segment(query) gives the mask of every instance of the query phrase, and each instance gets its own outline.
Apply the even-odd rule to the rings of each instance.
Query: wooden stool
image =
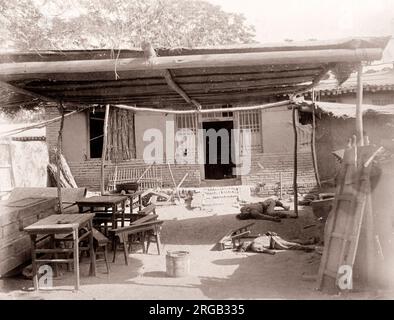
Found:
[[[149,231],[145,233],[144,237],[147,242],[145,253],[148,253],[148,251],[150,244],[152,241],[156,243],[158,255],[162,254],[161,253],[160,249],[161,245],[160,234],[161,228],[161,224],[157,224],[154,229]]]
[[[97,258],[97,255],[103,254],[103,258],[99,259],[96,259],[97,263],[99,261],[104,261],[106,265],[107,272],[109,275],[110,270],[108,258],[108,248],[107,248],[110,241],[107,237],[97,230],[93,228],[93,232],[94,244],[96,256]],[[102,251],[99,251],[101,247]]]

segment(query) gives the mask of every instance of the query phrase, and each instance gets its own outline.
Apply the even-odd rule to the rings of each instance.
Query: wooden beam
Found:
[[[176,92],[188,103],[194,105],[197,109],[201,109],[202,108],[201,104],[194,100],[190,98],[184,90],[175,82],[171,73],[170,70],[166,69],[164,71],[164,77],[169,87]],[[141,46],[144,52],[145,57],[150,61],[154,58],[158,58],[157,57],[156,53],[153,47],[150,43],[143,42]]]
[[[0,87],[2,87],[15,93],[19,93],[20,94],[25,95],[36,98],[43,101],[58,103],[54,98],[52,98],[30,91],[23,89],[19,87],[15,86],[3,81],[0,81]]]
[[[122,105],[113,105],[113,106],[121,109],[130,110],[136,112],[150,112],[154,113],[175,114],[194,114],[199,113],[224,112],[229,112],[244,111],[255,110],[266,109],[285,106],[290,104],[291,102],[289,99],[284,101],[276,102],[262,105],[245,107],[220,108],[212,109],[190,110],[178,110],[164,109],[144,108]]]
[[[357,140],[359,145],[362,146],[364,145],[363,122],[362,112],[363,112],[362,108],[363,98],[363,83],[362,79],[363,67],[361,63],[360,64],[357,73],[357,82],[356,103],[356,132]]]
[[[288,71],[274,72],[264,73],[266,72],[242,73],[216,74],[184,76],[176,76],[177,84],[182,86],[192,84],[216,84],[237,82],[238,83],[246,83],[249,81],[266,81],[261,84],[268,84],[272,81],[278,81],[281,79],[287,81],[298,81],[303,78],[314,78],[320,74],[321,68],[317,69],[295,70]],[[87,89],[108,88],[126,86],[167,85],[164,76],[164,71],[161,77],[154,77],[140,78],[136,77],[122,78],[115,80],[102,78],[97,81],[85,81],[82,79],[79,81],[67,81],[63,80],[55,81],[50,80],[30,81],[17,82],[15,85],[22,87],[27,90],[42,89],[49,89],[54,91]],[[173,72],[170,73],[174,76]]]
[[[108,124],[109,118],[110,106],[111,105],[107,104],[105,110],[105,114],[103,132],[104,130],[103,143],[101,161],[101,179],[100,184],[101,194],[104,195],[106,194],[105,187],[105,176],[104,172],[106,157],[107,153],[107,149],[108,129]]]
[[[36,85],[28,85],[23,88],[40,92],[50,92],[52,95],[58,93],[63,93],[74,95],[87,95],[98,92],[100,95],[111,94],[124,94],[129,92],[133,94],[164,92],[168,91],[169,84],[155,80],[150,82],[138,79],[136,81],[130,80],[121,80],[86,84],[82,83],[78,84],[73,83],[69,85],[57,85],[56,83],[43,85],[40,83]],[[210,82],[201,77],[192,83],[182,83],[182,89],[191,92],[199,91],[205,93],[216,90],[234,89],[238,90],[242,88],[248,89],[257,88],[271,87],[275,85],[287,85],[304,83],[313,81],[317,75],[315,75],[265,79],[257,79],[247,80],[234,78],[229,80]],[[175,86],[170,88],[178,93],[187,103],[192,104],[192,100],[184,91],[178,92],[170,75],[167,81]]]
[[[111,59],[37,62],[6,63],[0,64],[0,75],[5,76],[7,75],[41,73],[75,73],[98,72],[123,71],[136,70],[158,70],[190,68],[202,68],[221,67],[244,66],[276,65],[289,64],[335,63],[340,62],[356,62],[376,60],[380,60],[382,56],[383,50],[379,48],[368,48],[364,49],[339,49],[317,50],[291,51],[259,52],[232,54],[218,54],[175,56],[153,57],[148,60],[144,58]]]
[[[133,70],[121,71],[117,70],[118,78],[115,79],[113,70],[108,71],[89,73],[37,73],[0,75],[0,79],[7,82],[22,81],[32,82],[40,80],[58,82],[60,83],[68,81],[89,83],[97,81],[110,80],[115,81],[129,79],[164,79],[164,70]],[[224,67],[172,69],[172,73],[178,81],[181,79],[191,77],[193,83],[193,77],[199,77],[224,76],[252,74],[266,74],[268,78],[273,74],[286,72],[315,71],[321,70],[321,64],[288,65],[283,65],[239,66]]]
[[[303,89],[295,92],[296,95],[299,95],[306,92],[310,90],[319,84],[320,82],[328,72],[334,65],[332,64],[328,64],[323,68],[319,74],[315,77],[310,85]]]
[[[51,123],[55,122],[60,121],[64,118],[66,118],[83,111],[87,109],[89,107],[84,107],[84,108],[80,110],[76,110],[71,112],[52,119],[41,122],[36,124],[23,127],[7,131],[1,133],[1,136],[5,136],[25,131],[32,129],[39,128],[43,127]]]
[[[298,164],[298,138],[296,124],[296,108],[294,105],[292,108],[292,121],[294,136],[294,163],[293,182],[294,202],[294,212],[296,216],[297,218],[298,216],[298,188],[297,184]]]
[[[3,81],[0,81],[0,87],[6,88],[8,90],[24,95],[30,96],[40,100],[52,103],[55,105],[59,105],[60,101],[59,99],[52,97],[47,96],[21,88]],[[62,102],[62,106],[65,107],[70,106],[74,107],[76,105],[75,104],[64,102]],[[32,102],[28,102],[29,104]]]
[[[318,166],[317,160],[316,147],[316,116],[315,111],[316,107],[314,103],[312,106],[312,129],[311,142],[311,146],[312,158],[315,175],[316,181],[319,188],[321,188],[321,184]],[[314,97],[313,100],[314,102]]]
[[[62,138],[64,123],[64,108],[62,104],[60,103],[58,107],[59,111],[61,115],[60,125],[58,134],[58,138],[56,154],[56,160],[57,172],[56,176],[57,192],[58,197],[59,213],[62,214],[63,212],[62,196],[61,189],[61,165],[62,143]]]

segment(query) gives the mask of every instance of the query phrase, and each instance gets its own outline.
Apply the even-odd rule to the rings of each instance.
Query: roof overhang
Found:
[[[338,103],[318,101],[314,102],[306,100],[299,103],[297,103],[299,107],[301,112],[312,112],[314,105],[318,114],[325,114],[331,117],[336,118],[348,119],[349,118],[356,118],[356,105],[354,104]],[[363,115],[394,115],[394,104],[384,106],[378,105],[363,104],[362,109]]]
[[[289,96],[306,91],[315,86],[330,69],[345,66],[347,70],[363,61],[379,60],[389,39],[390,38],[366,38],[281,44],[232,46],[234,47],[156,49],[151,56],[145,50],[106,50],[19,52],[0,54],[0,80],[8,93],[2,100],[2,104],[11,105],[33,102],[32,95],[38,100],[57,101],[79,105],[94,104],[119,104],[158,108],[191,109],[198,105],[207,106],[228,104],[237,105],[249,105],[265,103],[275,96]]]

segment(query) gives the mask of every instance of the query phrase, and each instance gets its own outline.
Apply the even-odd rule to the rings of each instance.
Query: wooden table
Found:
[[[91,275],[96,276],[96,263],[93,242],[93,234],[92,230],[93,226],[92,221],[95,214],[55,214],[40,220],[24,229],[30,236],[32,253],[33,281],[35,290],[39,290],[38,281],[38,273],[37,264],[42,263],[74,263],[75,289],[78,290],[80,285],[79,276],[79,242],[88,237],[89,237],[89,246],[91,262]],[[53,244],[54,236],[60,234],[72,234],[73,248],[62,248],[62,249],[54,247],[50,248],[37,248],[37,244],[50,236],[52,245]],[[57,259],[57,253],[73,253],[73,259]],[[43,258],[38,259],[36,255],[41,253],[46,254],[54,254],[55,259]],[[79,237],[79,230],[86,227],[86,232]],[[38,239],[37,239],[37,235],[44,235]]]
[[[109,220],[112,224],[112,228],[117,228],[117,222],[119,217],[121,220],[121,226],[124,227],[125,217],[125,213],[126,201],[128,200],[128,196],[114,195],[106,195],[104,196],[95,196],[88,198],[84,198],[76,201],[80,213],[88,212],[95,213],[95,221],[104,222],[107,230],[107,223]],[[107,209],[111,209],[110,211]]]

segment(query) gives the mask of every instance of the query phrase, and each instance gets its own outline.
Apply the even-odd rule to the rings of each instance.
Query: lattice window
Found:
[[[191,140],[187,140],[193,144],[186,146],[183,150],[179,150],[177,142],[175,145],[176,150],[175,151],[177,159],[183,158],[183,161],[191,161],[196,159],[198,145],[197,147],[197,138],[198,120],[198,116],[195,114],[180,114],[175,116],[176,128],[175,127],[176,133],[184,135],[188,134],[192,134]],[[177,154],[177,152],[181,152],[181,154]]]
[[[224,111],[215,112],[203,113],[202,115],[202,119],[205,120],[214,120],[219,119],[223,121],[226,120],[233,120],[233,112],[231,112],[225,111],[226,108],[230,108],[233,106],[229,105],[225,105],[218,107],[219,106],[214,106],[202,107],[205,109],[210,109],[215,108],[213,109],[222,108],[223,110]]]
[[[249,110],[247,111],[240,111],[238,114],[239,124],[239,128],[241,131],[244,130],[250,130],[252,135],[251,140],[251,148],[254,149],[261,149],[262,145],[261,140],[261,114],[260,110]]]
[[[176,117],[176,128],[177,130],[184,129],[189,129],[193,131],[193,133],[196,133],[197,131],[197,115],[193,114],[177,114]]]

